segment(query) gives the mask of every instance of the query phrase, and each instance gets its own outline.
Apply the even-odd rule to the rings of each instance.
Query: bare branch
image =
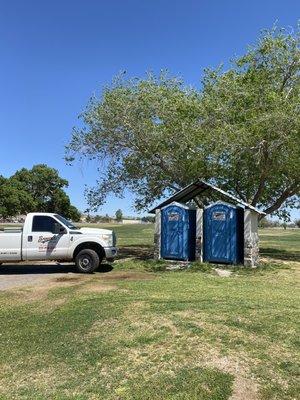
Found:
[[[296,195],[300,188],[300,186],[299,181],[288,188],[284,190],[274,203],[269,207],[264,210],[264,211],[266,214],[270,214],[278,210],[285,201],[290,197]]]

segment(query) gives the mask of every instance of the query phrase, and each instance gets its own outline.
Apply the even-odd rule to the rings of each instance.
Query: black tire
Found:
[[[82,273],[91,273],[95,271],[99,266],[100,264],[100,260],[99,256],[94,250],[88,249],[83,249],[76,255],[75,259],[75,263],[78,271]]]

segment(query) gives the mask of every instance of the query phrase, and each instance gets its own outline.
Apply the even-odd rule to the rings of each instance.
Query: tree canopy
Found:
[[[271,30],[264,31],[255,44],[249,48],[244,55],[232,60],[229,68],[208,69],[204,71],[201,88],[197,89],[184,85],[183,81],[162,72],[158,77],[150,74],[145,78],[127,79],[125,75],[117,77],[110,86],[105,87],[100,99],[92,98],[81,116],[84,128],[74,129],[71,141],[67,149],[67,160],[71,162],[78,158],[97,158],[99,162],[99,178],[95,187],[88,190],[87,197],[92,208],[96,209],[103,203],[110,192],[122,197],[124,189],[128,188],[136,194],[136,209],[145,209],[160,198],[181,188],[197,178],[205,179],[266,212],[286,216],[288,209],[299,206],[300,182],[300,115],[299,111],[300,79],[300,29],[290,32],[275,27]]]
[[[23,168],[9,178],[0,177],[0,215],[5,218],[10,216],[14,216],[18,214],[24,214],[35,211],[42,212],[53,212],[61,214],[76,221],[80,219],[80,212],[70,203],[70,199],[64,190],[68,185],[68,181],[59,176],[58,171],[43,164],[36,165],[30,170]]]
[[[116,218],[116,219],[118,222],[122,221],[123,217],[123,213],[121,209],[118,209],[115,214]]]

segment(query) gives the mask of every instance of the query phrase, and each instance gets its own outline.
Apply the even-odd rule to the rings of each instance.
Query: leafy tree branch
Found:
[[[110,192],[122,197],[125,188],[135,192],[137,209],[146,209],[161,198],[183,187],[199,177],[215,184],[268,213],[286,213],[288,208],[296,207],[299,201],[300,167],[300,53],[299,46],[300,40],[299,27],[291,32],[275,27],[269,31],[264,31],[255,44],[249,48],[244,55],[233,60],[230,68],[225,71],[221,68],[204,70],[201,89],[188,87],[178,78],[171,77],[164,71],[158,76],[149,73],[145,78],[127,79],[124,74],[116,78],[111,85],[104,88],[100,99],[92,98],[82,115],[83,129],[75,129],[67,149],[67,159],[71,162],[79,158],[96,158],[104,168],[99,168],[99,178],[95,187],[88,190],[87,195],[92,208],[96,209],[101,206]]]

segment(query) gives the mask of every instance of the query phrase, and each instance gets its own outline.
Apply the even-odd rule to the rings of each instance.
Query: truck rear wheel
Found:
[[[75,259],[75,263],[78,271],[82,273],[91,273],[95,271],[99,266],[100,264],[100,260],[99,256],[94,250],[88,249],[83,249],[76,255]]]

